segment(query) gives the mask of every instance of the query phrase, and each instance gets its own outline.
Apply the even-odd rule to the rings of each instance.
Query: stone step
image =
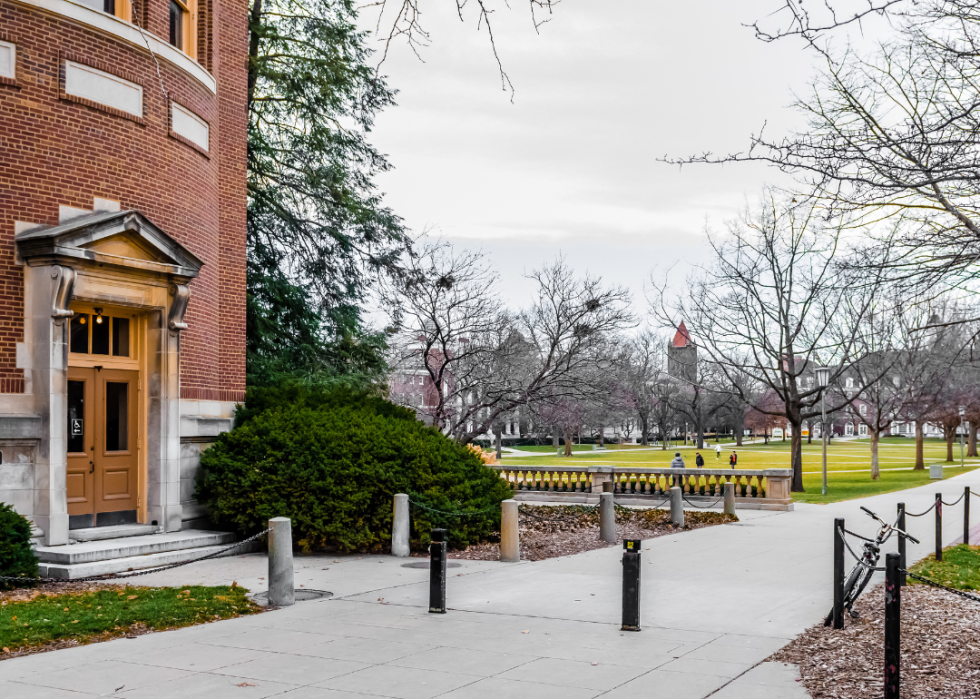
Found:
[[[228,545],[218,545],[156,553],[144,555],[87,562],[70,565],[51,563],[43,563],[39,565],[41,577],[68,579],[75,579],[93,576],[144,570],[192,560],[226,549]],[[250,544],[245,547],[233,549],[228,555],[237,555],[247,551]],[[138,577],[133,584],[139,584]]]
[[[63,546],[39,547],[34,550],[39,560],[43,563],[67,566],[158,554],[212,546],[229,545],[237,539],[233,533],[199,530],[183,530],[178,532],[171,532],[96,541],[80,542]]]
[[[77,529],[69,531],[69,538],[74,541],[96,541],[108,539],[116,539],[155,534],[160,531],[160,527],[155,525],[135,524],[125,524],[112,526]]]

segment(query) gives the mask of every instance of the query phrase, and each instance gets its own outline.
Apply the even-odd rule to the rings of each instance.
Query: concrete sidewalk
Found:
[[[241,619],[0,662],[0,697],[34,699],[50,697],[268,697],[343,699],[385,696],[400,699],[511,697],[636,697],[746,699],[805,699],[794,668],[762,661],[823,616],[829,608],[833,517],[845,516],[848,528],[870,536],[875,530],[860,504],[891,518],[900,500],[914,513],[930,507],[935,491],[954,501],[968,484],[980,492],[980,472],[971,473],[913,490],[827,506],[801,505],[792,513],[740,512],[741,522],[646,541],[643,553],[643,632],[620,632],[621,550],[612,548],[533,563],[462,562],[448,572],[449,615],[427,614],[427,570],[401,567],[405,561],[386,557],[297,557],[296,585],[333,591],[338,597]],[[265,556],[251,555],[208,562],[138,579],[139,584],[229,583],[233,579],[255,591],[265,589]],[[961,506],[946,508],[944,540],[950,543],[962,534]],[[932,518],[910,519],[910,531],[924,542],[933,541]],[[929,544],[909,547],[912,561],[929,552]]]

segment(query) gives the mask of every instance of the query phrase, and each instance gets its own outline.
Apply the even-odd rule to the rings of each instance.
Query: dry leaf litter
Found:
[[[977,699],[980,695],[980,603],[966,600],[942,590],[916,585],[903,588],[901,594],[901,698],[908,699],[935,697],[945,699]],[[857,620],[845,615],[845,628],[837,631],[820,624],[809,629],[769,659],[799,665],[802,682],[813,699],[880,699],[883,693],[884,643],[884,587],[880,585],[863,594],[856,606],[861,615]]]
[[[682,529],[671,525],[669,511],[661,509],[636,509],[616,507],[617,542],[610,544],[599,539],[599,508],[570,505],[550,506],[538,506],[522,504],[519,508],[520,551],[522,560],[534,561],[576,554],[595,549],[621,545],[622,539],[648,539],[688,530],[737,521],[737,516],[708,511],[685,511],[685,525]],[[449,558],[473,560],[497,560],[499,556],[499,543],[490,542],[471,546],[464,550],[449,551]]]

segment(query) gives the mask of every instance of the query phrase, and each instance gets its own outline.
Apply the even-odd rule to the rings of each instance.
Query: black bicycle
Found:
[[[853,618],[859,618],[859,613],[852,607],[867,585],[876,571],[881,552],[881,547],[894,533],[905,537],[917,545],[919,541],[909,534],[897,528],[897,521],[892,524],[888,524],[871,511],[862,506],[861,509],[880,524],[879,532],[873,541],[866,541],[863,545],[863,554],[857,561],[846,577],[844,585],[844,610]],[[825,627],[832,623],[833,613],[833,607],[825,620]],[[837,536],[843,536],[845,532],[838,532]]]

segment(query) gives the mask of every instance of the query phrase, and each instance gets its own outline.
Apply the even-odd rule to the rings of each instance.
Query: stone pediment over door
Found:
[[[75,267],[105,266],[142,275],[164,275],[176,284],[183,284],[198,276],[203,262],[136,210],[114,212],[101,212],[83,216],[57,226],[36,228],[21,232],[15,238],[19,255],[28,265],[53,264]]]

